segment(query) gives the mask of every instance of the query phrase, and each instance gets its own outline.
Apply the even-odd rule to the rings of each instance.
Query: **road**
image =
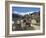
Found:
[[[36,25],[32,25],[31,23],[32,27],[34,27],[35,30],[39,30],[40,28],[40,26]]]

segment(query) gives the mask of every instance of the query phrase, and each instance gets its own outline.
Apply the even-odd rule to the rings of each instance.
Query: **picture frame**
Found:
[[[19,1],[5,1],[5,35],[6,37],[12,37],[13,36],[13,37],[18,37],[18,36],[35,36],[35,35],[44,35],[45,34],[45,6],[44,3],[35,3],[35,2],[19,2]],[[30,12],[31,9],[34,11],[35,10],[36,12],[38,12],[37,10],[41,11],[39,13],[40,13],[40,18],[37,18],[40,19],[40,22],[39,23],[40,26],[36,28],[35,30],[29,30],[28,26],[24,28],[24,30],[22,29],[22,30],[20,30],[21,27],[19,28],[19,31],[18,31],[18,26],[15,26],[11,24],[14,23],[14,21],[13,20],[14,18],[13,17],[15,17],[12,13],[14,13],[14,10],[16,14],[17,9],[20,12],[20,11],[22,12],[23,11],[24,13],[21,14],[21,13],[20,14],[22,16],[22,18],[24,17],[22,15],[28,14],[24,12],[27,12],[27,11]],[[13,27],[17,27],[17,29],[14,30]],[[18,19],[20,19],[21,17],[17,18],[17,21],[18,21]],[[17,12],[18,15],[19,13]],[[31,12],[32,14],[33,12]],[[33,29],[32,27],[31,29]],[[38,30],[36,30],[37,28]],[[33,22],[36,23],[33,21]],[[27,30],[28,27],[28,30]],[[20,7],[18,8],[18,7]],[[12,9],[14,9],[12,10]],[[33,15],[31,14],[33,16]],[[16,21],[15,22],[16,23]],[[26,28],[26,30],[25,29]],[[21,10],[20,9],[21,9]],[[29,9],[30,9],[30,10]],[[24,10],[24,11],[23,10]],[[30,13],[29,14],[30,14]],[[37,14],[36,14],[37,15]],[[32,21],[32,20],[31,20]],[[18,23],[18,22],[17,22]],[[32,22],[31,22],[32,23]],[[33,26],[33,25],[32,25]],[[35,26],[34,26],[35,27]]]

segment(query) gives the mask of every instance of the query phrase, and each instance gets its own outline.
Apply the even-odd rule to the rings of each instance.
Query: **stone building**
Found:
[[[28,16],[27,16],[23,19],[19,20],[18,19],[16,24],[21,28],[24,29],[26,26],[26,28],[31,27],[31,18]]]

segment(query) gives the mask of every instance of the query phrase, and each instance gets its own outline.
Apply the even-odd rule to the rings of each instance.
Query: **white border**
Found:
[[[28,5],[16,4],[10,4],[10,10],[9,11],[10,15],[10,19],[9,30],[9,34],[21,34],[32,33],[43,33],[43,6],[37,5]],[[40,30],[36,30],[24,31],[12,31],[12,6],[19,7],[35,7],[40,8]]]

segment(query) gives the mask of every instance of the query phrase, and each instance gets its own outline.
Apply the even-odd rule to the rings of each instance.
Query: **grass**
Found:
[[[34,30],[34,27],[28,27],[23,30]]]

